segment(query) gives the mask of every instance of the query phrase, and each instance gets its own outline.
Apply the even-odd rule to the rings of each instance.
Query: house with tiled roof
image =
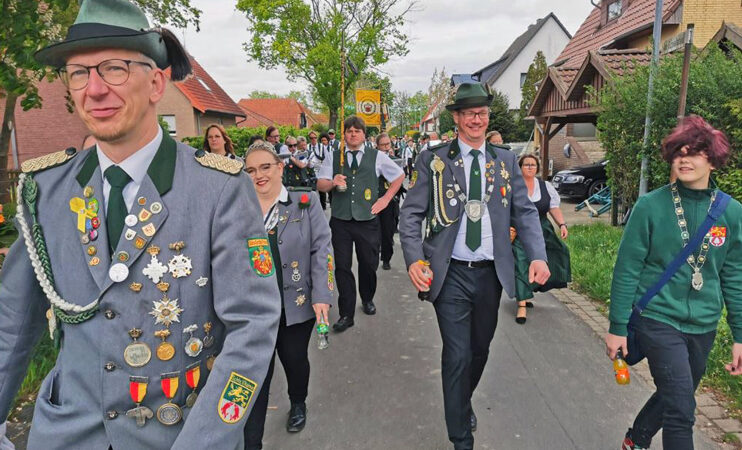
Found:
[[[308,128],[315,124],[321,124],[326,125],[328,122],[327,116],[321,114],[315,113],[295,99],[291,98],[250,98],[248,99],[242,99],[238,102],[238,106],[246,117],[244,121],[238,124],[239,127],[288,126],[292,126],[297,129]]]
[[[244,119],[245,115],[239,107],[199,63],[191,55],[190,59],[193,70],[193,74],[184,81],[168,83],[164,97],[157,105],[157,113],[168,125],[170,133],[176,140],[181,140],[185,137],[202,135],[210,124],[219,124],[225,127],[233,126]]]
[[[595,161],[601,158],[603,152],[594,136],[598,112],[589,102],[586,86],[590,86],[598,91],[615,77],[630,75],[638,66],[649,64],[651,57],[649,46],[653,28],[656,0],[601,0],[591,12],[562,52],[548,69],[546,78],[542,81],[529,113],[536,121],[536,143],[542,159],[543,175],[548,176],[549,166],[555,172],[561,169]],[[734,43],[739,37],[737,25],[742,24],[742,4],[737,0],[664,0],[662,12],[661,47],[663,54],[681,49],[689,25],[693,25],[693,44],[700,49],[713,40]]]
[[[544,54],[547,64],[551,64],[563,50],[572,37],[553,12],[537,20],[535,24],[531,24],[524,33],[518,36],[498,59],[472,74],[477,79],[486,84],[491,88],[508,96],[510,109],[515,110],[520,108],[522,87],[529,67],[533,62],[538,50]]]

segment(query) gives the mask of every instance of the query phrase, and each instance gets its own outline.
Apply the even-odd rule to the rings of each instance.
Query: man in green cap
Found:
[[[165,92],[168,67],[175,82],[190,74],[189,58],[175,36],[167,30],[151,29],[143,12],[129,0],[84,0],[66,39],[37,52],[37,60],[57,68],[79,115],[98,143],[78,153],[72,149],[25,162],[19,179],[17,224],[21,238],[11,247],[0,281],[0,422],[4,421],[24,377],[33,346],[47,323],[52,336],[62,345],[55,366],[40,387],[27,448],[92,449],[241,448],[244,424],[265,376],[273,352],[280,314],[273,262],[255,193],[241,162],[176,143],[159,127],[155,108]]]
[[[476,429],[476,419],[471,402],[472,395],[482,375],[496,327],[501,293],[503,289],[513,298],[515,284],[514,263],[509,230],[512,222],[516,228],[531,262],[529,272],[530,281],[544,284],[549,277],[544,242],[537,211],[531,202],[514,153],[486,144],[485,137],[492,97],[480,83],[464,83],[459,87],[453,104],[448,105],[459,131],[458,139],[421,153],[416,162],[414,176],[401,210],[399,232],[409,276],[421,299],[431,301],[434,306],[442,339],[442,372],[445,415],[449,439],[457,449],[473,449],[473,433]],[[424,220],[426,233],[422,234]]]

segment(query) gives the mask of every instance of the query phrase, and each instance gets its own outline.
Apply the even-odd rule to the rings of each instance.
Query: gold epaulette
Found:
[[[56,152],[32,159],[26,161],[21,164],[21,168],[24,173],[29,173],[36,172],[64,164],[77,155],[77,151],[73,146],[65,150]]]
[[[237,159],[232,159],[225,156],[219,155],[201,150],[200,150],[195,153],[195,158],[201,165],[233,175],[239,174],[243,170],[244,166],[243,162]]]

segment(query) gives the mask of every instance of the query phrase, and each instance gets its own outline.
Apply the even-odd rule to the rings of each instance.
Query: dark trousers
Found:
[[[303,403],[307,397],[310,369],[308,357],[308,347],[315,321],[314,319],[289,326],[286,325],[285,312],[282,310],[277,339],[276,350],[283,366],[288,384],[288,392],[291,403]],[[268,404],[270,386],[274,368],[275,356],[274,352],[264,383],[261,388],[247,422],[244,430],[245,438],[245,448],[249,450],[262,449],[262,440]]]
[[[683,333],[671,326],[649,318],[641,318],[637,328],[639,346],[646,355],[657,391],[653,394],[636,417],[630,435],[635,444],[644,448],[649,448],[653,436],[662,428],[663,432],[663,448],[677,450],[693,450],[693,427],[695,420],[695,402],[694,393],[706,369],[706,362],[715,338],[716,330],[703,334],[691,334]]]
[[[352,255],[354,244],[359,266],[359,279],[358,288],[362,302],[367,303],[373,300],[375,294],[377,282],[376,272],[379,262],[379,242],[380,238],[379,223],[377,217],[369,221],[342,220],[334,217],[329,221],[332,233],[332,242],[335,258],[335,272],[339,295],[338,300],[339,316],[354,318],[356,303],[356,290],[355,279],[352,269]]]
[[[378,216],[380,227],[380,238],[381,260],[384,262],[388,262],[392,259],[394,244],[394,235],[397,229],[399,213],[399,204],[396,199],[393,199],[386,208],[379,213]]]
[[[323,210],[326,210],[327,202],[327,194],[328,193],[317,190],[320,199],[320,203],[322,207]]]
[[[488,358],[490,344],[493,338],[497,324],[500,299],[502,288],[499,282],[494,266],[483,268],[470,268],[462,265],[450,264],[441,292],[434,304],[443,344],[442,357],[442,376],[445,417],[449,438],[456,449],[473,449],[473,437],[470,427],[471,397],[479,382]]]

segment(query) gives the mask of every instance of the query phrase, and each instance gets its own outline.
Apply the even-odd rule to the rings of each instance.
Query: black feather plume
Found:
[[[171,31],[165,28],[160,28],[159,31],[166,47],[168,55],[168,59],[171,70],[171,81],[182,81],[192,73],[192,67],[187,52],[178,39]]]

